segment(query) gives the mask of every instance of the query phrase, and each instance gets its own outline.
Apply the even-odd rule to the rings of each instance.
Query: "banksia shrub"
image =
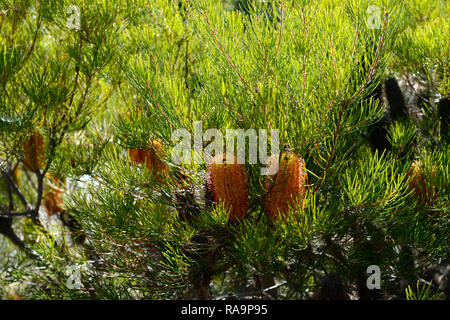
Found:
[[[275,219],[280,214],[285,215],[289,212],[290,208],[302,205],[305,195],[305,187],[307,179],[307,175],[304,160],[296,155],[294,154],[283,154],[279,162],[279,169],[275,176],[269,178],[267,184],[268,192],[266,203],[266,211],[270,218]],[[271,161],[271,166],[275,166],[275,161]]]
[[[42,135],[38,133],[32,133],[28,139],[24,143],[24,157],[23,161],[25,165],[25,170],[36,171],[40,170],[42,166],[43,161],[45,160],[44,139]]]
[[[226,154],[221,154],[213,158],[212,163],[207,166],[207,191],[211,194],[215,204],[223,203],[224,207],[229,213],[229,217],[230,221],[234,221],[245,216],[248,208],[248,184],[247,175],[244,164],[237,164],[237,159],[235,156],[233,163],[226,163]]]
[[[242,0],[72,1],[50,0],[42,1],[0,1],[0,300],[13,288],[22,299],[135,299],[139,300],[212,299],[404,299],[403,288],[422,279],[450,297],[445,281],[449,253],[449,145],[444,137],[449,128],[448,31],[447,1],[416,0],[368,1],[280,1]],[[275,154],[274,169],[267,177],[266,157]],[[220,163],[209,163],[209,151],[220,150]],[[236,163],[230,151],[242,153],[245,164]],[[413,155],[421,159],[421,166],[410,170]],[[413,106],[418,96],[423,97],[420,110]]]
[[[167,175],[168,171],[166,164],[162,161],[160,159],[157,153],[161,153],[163,150],[163,146],[159,140],[150,141],[150,147],[146,149],[129,149],[128,152],[130,158],[133,163],[139,163],[145,165],[153,176],[156,175],[156,176]]]

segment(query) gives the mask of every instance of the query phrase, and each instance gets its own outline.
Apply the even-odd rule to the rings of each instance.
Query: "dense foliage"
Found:
[[[449,1],[345,0],[226,1],[208,0],[91,0],[0,0],[0,293],[6,299],[180,299],[184,298],[365,299],[389,299],[448,298],[449,289],[442,272],[449,265],[449,48]],[[307,171],[295,166],[292,176],[301,175],[302,186],[292,187],[302,200],[290,202],[284,215],[268,214],[267,201],[271,179],[260,173],[265,163],[246,163],[228,171],[212,172],[198,151],[208,146],[208,138],[194,145],[184,164],[172,157],[178,141],[171,138],[177,129],[186,129],[192,141],[212,127],[220,130],[225,138],[227,129],[279,129],[280,156],[297,155]],[[221,186],[224,199],[233,198],[234,208],[219,200],[217,183],[212,197],[207,175],[230,182]],[[367,268],[376,265],[381,273],[380,289],[369,289]],[[269,149],[277,142],[269,136]],[[242,202],[239,215],[232,211]]]

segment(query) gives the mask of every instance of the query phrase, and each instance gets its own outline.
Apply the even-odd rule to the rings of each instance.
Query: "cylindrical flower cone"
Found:
[[[226,155],[222,154],[213,158],[212,163],[208,165],[207,172],[207,184],[208,190],[211,194],[215,204],[223,203],[224,207],[229,213],[229,217],[230,221],[234,221],[243,218],[247,212],[248,206],[248,180],[244,164],[238,164],[236,156],[233,163],[226,163]],[[217,162],[223,159],[223,163],[215,163]]]
[[[152,176],[156,175],[160,177],[168,174],[168,170],[166,164],[159,158],[158,153],[163,153],[163,146],[160,140],[154,140],[150,142],[150,146],[147,150],[142,150],[140,155],[141,163],[145,164]]]
[[[132,163],[134,164],[136,163],[140,163],[140,150],[138,149],[128,149],[128,154],[130,158]]]
[[[283,154],[279,162],[279,169],[276,174],[268,179],[267,186],[269,191],[266,202],[266,211],[270,218],[275,220],[280,215],[284,216],[287,215],[291,208],[295,208],[301,206],[305,197],[307,178],[307,174],[304,160],[296,155],[294,154]],[[273,161],[270,165],[275,165],[277,161]]]
[[[163,146],[160,140],[154,140],[150,142],[150,147],[146,149],[129,149],[128,153],[132,163],[139,163],[145,165],[151,174],[152,176],[156,176],[160,178],[165,175],[166,177],[168,174],[168,169],[165,163],[159,159],[158,153],[163,152]]]

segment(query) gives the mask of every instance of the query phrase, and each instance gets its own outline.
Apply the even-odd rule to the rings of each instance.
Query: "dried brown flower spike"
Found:
[[[227,211],[229,211],[229,217],[230,221],[234,221],[245,216],[248,208],[248,183],[245,165],[237,163],[237,159],[235,156],[233,163],[226,163],[226,154],[221,154],[213,158],[212,163],[207,166],[207,187],[212,196],[215,204],[223,203]]]
[[[304,160],[296,155],[294,154],[283,154],[279,162],[279,169],[276,175],[269,178],[268,180],[267,187],[269,191],[266,202],[266,211],[271,219],[276,219],[278,215],[286,215],[289,211],[291,207],[295,207],[297,205],[302,205],[305,195],[307,178],[307,174]],[[273,161],[271,165],[275,165]]]

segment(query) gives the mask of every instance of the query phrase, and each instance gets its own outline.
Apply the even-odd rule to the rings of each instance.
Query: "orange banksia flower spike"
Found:
[[[146,149],[129,149],[128,153],[132,163],[139,163],[145,165],[153,177],[154,175],[158,176],[159,179],[162,176],[168,176],[168,169],[166,165],[160,158],[158,154],[163,152],[163,146],[160,140],[158,139],[156,140],[150,141],[150,146]]]
[[[163,151],[163,146],[160,140],[154,140],[150,142],[150,146],[147,150],[143,150],[141,154],[141,163],[144,163],[152,175],[156,175],[161,176],[168,174],[168,169],[166,165],[160,158],[158,154],[161,154]]]
[[[243,218],[247,212],[248,206],[248,180],[244,164],[238,164],[236,156],[234,159],[234,163],[226,163],[226,155],[221,154],[215,157],[214,156],[212,163],[207,166],[207,184],[208,192],[210,193],[215,204],[223,203],[227,211],[229,211],[229,217],[230,221],[234,221]],[[215,163],[222,159],[223,159],[223,163]]]
[[[267,182],[267,187],[269,191],[266,201],[266,211],[271,219],[276,219],[280,215],[286,215],[290,209],[297,206],[301,206],[305,197],[307,180],[307,174],[304,160],[296,155],[294,154],[283,154],[279,162],[279,169],[275,176],[270,177]]]
[[[136,149],[128,149],[128,154],[133,164],[134,163],[140,163],[140,150]]]

